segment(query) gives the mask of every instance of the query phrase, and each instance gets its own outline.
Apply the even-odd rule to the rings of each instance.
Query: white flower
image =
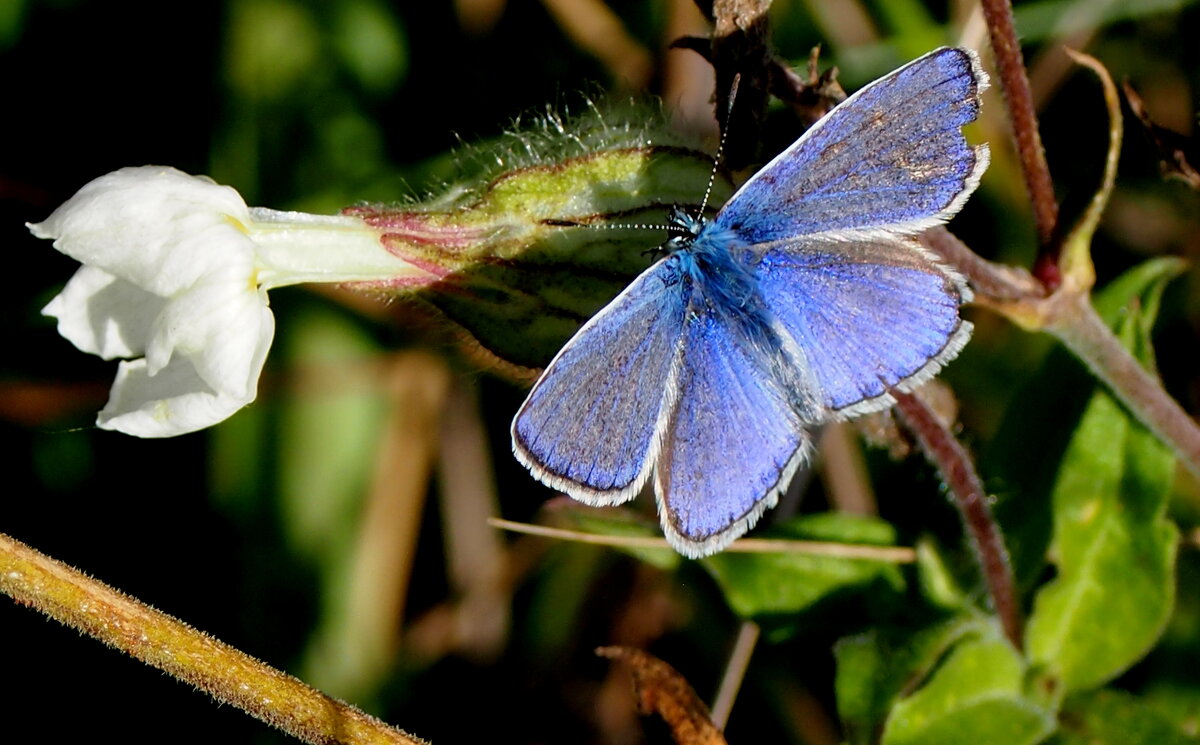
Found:
[[[58,318],[58,331],[81,350],[109,359],[122,358],[107,406],[98,414],[97,426],[143,437],[167,437],[197,430],[223,420],[255,399],[258,379],[274,334],[274,320],[267,301],[267,289],[300,282],[407,282],[427,274],[386,251],[377,232],[356,217],[311,215],[247,207],[235,189],[167,167],[124,168],[90,182],[42,223],[28,225],[35,236],[54,240],[55,248],[84,264],[42,313]]]

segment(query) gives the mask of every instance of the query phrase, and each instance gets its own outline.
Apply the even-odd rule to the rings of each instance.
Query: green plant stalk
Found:
[[[1129,411],[1175,453],[1194,475],[1200,478],[1200,428],[1181,406],[1166,393],[1157,377],[1145,368],[1126,350],[1100,317],[1086,295],[1067,294],[1056,298],[1057,310],[1050,315],[1045,330],[1057,338],[1079,359],[1086,364],[1089,369]]]
[[[424,741],[392,727],[354,707],[317,691],[299,680],[67,566],[6,535],[0,533],[0,590],[20,604],[31,606],[54,619],[196,687],[301,740],[316,745],[384,744],[425,745]]]
[[[1157,378],[1138,364],[1097,314],[1086,291],[1064,288],[1048,297],[1038,295],[1033,285],[1034,280],[1020,271],[987,262],[979,258],[945,230],[923,236],[928,245],[965,273],[977,291],[974,302],[998,312],[1026,330],[1047,332],[1062,342],[1113,394],[1140,421],[1174,451],[1191,472],[1200,477],[1200,427],[1166,392]],[[959,257],[970,254],[972,261],[964,261]]]
[[[1181,459],[1192,472],[1200,477],[1200,427],[1162,387],[1161,382],[1128,352],[1096,311],[1089,296],[1096,277],[1090,255],[1091,242],[1115,183],[1123,131],[1123,122],[1117,90],[1105,68],[1093,57],[1067,50],[1072,59],[1094,71],[1102,84],[1109,117],[1109,144],[1102,183],[1082,217],[1063,242],[1057,266],[1059,284],[1052,294],[1040,297],[1020,273],[978,259],[964,260],[971,253],[946,231],[933,232],[925,238],[931,247],[961,268],[979,291],[975,301],[996,310],[1025,329],[1045,331],[1059,339],[1113,394],[1122,404]]]

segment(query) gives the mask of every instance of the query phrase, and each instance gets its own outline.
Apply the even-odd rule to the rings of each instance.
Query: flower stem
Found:
[[[953,503],[960,513],[980,562],[982,573],[995,610],[1007,637],[1017,650],[1022,649],[1022,638],[1020,612],[1017,604],[1014,577],[1001,532],[989,506],[983,485],[965,449],[918,397],[908,393],[894,392],[896,407],[907,427],[915,436],[929,461],[935,466],[948,489]]]
[[[1085,295],[1064,297],[1069,303],[1060,303],[1061,308],[1046,329],[1057,338],[1100,379],[1125,407],[1161,441],[1169,446],[1191,472],[1200,478],[1200,427],[1166,392],[1157,378],[1137,361],[1105,324]]]
[[[1054,243],[1054,235],[1058,219],[1058,209],[1051,178],[1040,137],[1031,91],[1015,29],[1010,0],[982,0],[982,8],[990,34],[991,42],[1008,108],[1027,190],[1031,201],[1041,251],[1034,274],[1052,289],[1058,284],[1057,269],[1057,247]]]
[[[382,743],[420,745],[425,742],[392,727],[354,707],[330,697],[292,677],[55,560],[6,535],[0,534],[0,590],[21,604],[28,605],[61,622],[207,692],[221,702],[231,704],[305,742],[323,745]]]
[[[979,257],[945,229],[934,229],[921,236],[924,244],[968,276],[976,292],[975,302],[998,312],[1028,329],[1045,331],[1061,341],[1147,428],[1172,449],[1190,471],[1200,477],[1200,426],[1167,393],[1157,379],[1137,362],[1098,315],[1086,291],[1064,286],[1049,296],[1039,296],[1037,282],[1024,271],[988,262]]]

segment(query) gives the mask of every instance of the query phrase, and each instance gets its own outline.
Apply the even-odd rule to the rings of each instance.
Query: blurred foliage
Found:
[[[1200,487],[1065,354],[987,313],[970,310],[976,337],[944,376],[959,396],[962,437],[976,453],[1010,543],[1031,622],[1028,657],[1010,648],[987,610],[972,556],[928,466],[867,451],[865,474],[880,515],[861,519],[827,513],[844,502],[829,470],[798,478],[775,531],[795,536],[921,547],[917,564],[728,554],[700,563],[494,533],[483,525],[488,514],[531,521],[548,496],[509,455],[508,423],[525,390],[478,367],[424,308],[293,290],[272,294],[280,332],[257,403],[210,434],[143,442],[90,428],[113,368],[75,352],[38,313],[74,267],[24,231],[91,178],[125,165],[165,163],[233,185],[253,204],[328,213],[359,202],[409,203],[459,181],[470,166],[452,155],[462,141],[503,143],[514,123],[546,111],[582,111],[606,92],[661,95],[669,111],[710,96],[711,83],[690,52],[665,49],[695,11],[685,0],[385,2],[381,0],[236,0],[177,3],[15,0],[0,3],[0,74],[6,82],[5,155],[0,160],[0,233],[19,265],[3,301],[3,465],[11,483],[0,503],[0,529],[440,745],[486,735],[495,742],[631,742],[642,736],[625,678],[591,653],[600,644],[648,647],[710,698],[743,615],[767,627],[727,729],[729,742],[1193,743],[1200,728]],[[1087,50],[1136,87],[1155,121],[1190,136],[1200,81],[1200,10],[1187,0],[1041,0],[1016,7],[1066,225],[1090,199],[1102,169],[1107,125],[1095,82],[1066,63],[1062,43]],[[4,737],[64,741],[118,731],[128,741],[283,742],[267,727],[9,603],[0,602],[6,676]],[[1160,177],[1153,145],[1129,122],[1117,190],[1092,248],[1108,318],[1190,412],[1200,408],[1200,304],[1194,260],[1200,252],[1200,196]],[[968,1],[776,0],[771,13],[778,50],[799,69],[817,42],[849,91],[941,43],[987,44]],[[950,227],[981,255],[1028,267],[1035,241],[997,90],[970,136],[991,142],[994,162],[978,192]],[[616,52],[583,32],[579,13],[601,8],[621,33]],[[776,151],[799,135],[799,123],[780,106],[768,121],[765,148]],[[591,529],[640,535],[637,521],[605,528],[599,515]]]

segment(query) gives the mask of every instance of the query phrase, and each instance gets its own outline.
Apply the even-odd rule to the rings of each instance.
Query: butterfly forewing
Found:
[[[973,189],[987,164],[987,148],[971,148],[960,129],[978,116],[980,94],[987,82],[973,51],[945,48],[930,53],[868,85],[840,104],[744,185],[713,220],[717,226],[732,229],[751,244],[789,239],[802,235],[858,231],[914,233],[949,219]]]
[[[513,452],[540,480],[575,497],[596,504],[614,504],[633,497],[649,475],[656,450],[661,411],[673,388],[671,379],[678,356],[690,281],[678,273],[675,260],[670,256],[639,276],[626,290],[595,316],[566,344],[539,379],[512,423]]]

